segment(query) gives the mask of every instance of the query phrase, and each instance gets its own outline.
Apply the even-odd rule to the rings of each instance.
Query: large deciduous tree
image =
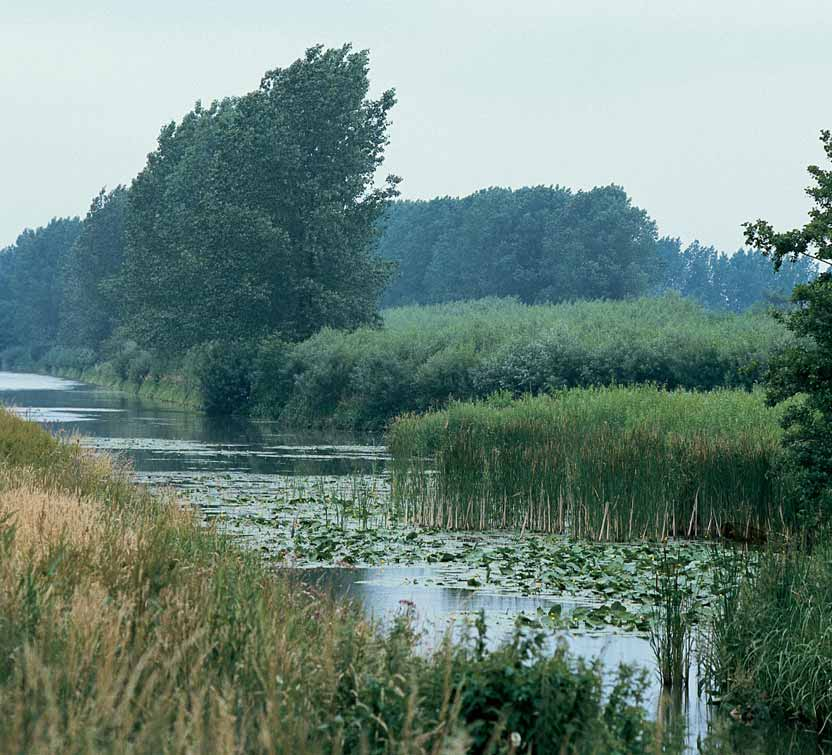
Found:
[[[390,176],[381,188],[373,183],[387,144],[388,114],[394,103],[394,92],[386,91],[377,99],[368,98],[368,55],[346,46],[330,50],[319,46],[288,67],[267,72],[258,90],[242,97],[226,99],[205,108],[198,104],[181,122],[164,127],[155,150],[130,189],[122,285],[125,330],[142,344],[169,354],[206,341],[245,339],[274,331],[289,339],[303,338],[324,326],[349,328],[372,321],[390,267],[373,255],[371,241],[386,203],[396,192],[397,178]]]
[[[385,217],[379,249],[382,256],[399,264],[398,272],[384,299],[386,304],[433,303],[493,296],[512,296],[529,303],[596,298],[621,299],[645,293],[657,273],[656,228],[645,212],[634,206],[621,187],[611,186],[576,193],[559,186],[540,186],[517,189],[492,188],[461,198],[440,198],[425,202],[396,202]]]
[[[796,336],[794,344],[784,352],[771,369],[768,393],[770,402],[775,403],[799,395],[804,399],[790,408],[784,419],[787,455],[797,473],[797,494],[802,500],[810,521],[832,512],[832,277],[827,266],[832,262],[832,171],[813,165],[808,169],[815,182],[806,190],[814,202],[809,222],[801,228],[779,233],[765,220],[745,224],[747,242],[772,258],[777,269],[787,260],[796,261],[806,257],[824,265],[824,270],[814,281],[796,286],[792,295],[793,309],[782,316],[787,326]],[[827,157],[832,161],[832,133],[823,130],[821,137]]]

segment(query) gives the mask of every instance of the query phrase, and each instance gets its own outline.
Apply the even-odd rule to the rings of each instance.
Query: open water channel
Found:
[[[524,587],[537,579],[533,564],[526,573],[522,563],[535,560],[535,540],[519,542],[517,535],[397,532],[396,536],[379,539],[368,534],[385,525],[384,497],[389,489],[389,457],[380,436],[335,432],[287,432],[270,423],[233,419],[215,420],[189,410],[143,400],[116,391],[52,377],[0,372],[0,403],[60,434],[80,436],[83,445],[127,458],[137,481],[155,488],[176,488],[204,513],[281,568],[292,568],[323,588],[360,602],[368,614],[384,622],[406,609],[415,613],[428,645],[439,640],[452,621],[457,628],[480,611],[484,612],[490,645],[500,643],[514,631],[518,617],[534,622],[540,617],[579,615],[598,606],[597,594],[580,589],[581,579],[564,577],[570,586],[557,591]],[[642,626],[622,621],[615,627],[589,621],[568,629],[549,627],[550,642],[565,640],[576,654],[602,661],[609,670],[624,662],[650,669],[651,687],[645,706],[655,715],[662,704],[652,651]],[[693,752],[707,733],[710,711],[693,678],[680,712],[686,719],[688,745]],[[780,742],[767,737],[766,752],[813,752],[790,734]],[[520,565],[504,579],[493,578],[488,552]],[[630,555],[623,555],[622,568],[629,569]]]

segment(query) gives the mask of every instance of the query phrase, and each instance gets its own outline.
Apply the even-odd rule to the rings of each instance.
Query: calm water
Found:
[[[139,481],[153,486],[178,488],[210,516],[220,515],[230,528],[255,546],[268,550],[269,542],[251,522],[268,509],[268,503],[279,494],[323,481],[330,485],[347,484],[357,476],[385,485],[389,458],[380,436],[345,433],[286,433],[271,423],[232,419],[214,420],[187,410],[134,398],[112,390],[50,377],[0,372],[0,401],[24,417],[47,425],[55,433],[83,435],[82,444],[128,457]],[[521,612],[529,615],[558,603],[566,612],[574,606],[567,601],[505,594],[431,584],[436,567],[342,568],[304,570],[305,577],[336,593],[360,601],[368,614],[386,621],[406,606],[414,608],[429,640],[442,635],[450,620],[482,610],[487,616],[490,643],[497,643],[512,631],[515,617]],[[654,662],[649,643],[642,637],[627,634],[581,635],[561,633],[575,652],[590,658],[601,658],[609,669],[624,661],[652,669]],[[691,745],[707,728],[708,706],[694,695],[685,708]],[[654,682],[647,705],[654,713],[659,703],[660,691]],[[773,752],[785,752],[791,749],[775,748]]]

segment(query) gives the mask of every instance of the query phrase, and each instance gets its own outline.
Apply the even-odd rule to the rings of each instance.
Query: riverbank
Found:
[[[151,379],[146,378],[140,381],[135,381],[119,376],[110,363],[103,363],[85,368],[59,367],[43,365],[46,373],[52,376],[75,380],[120,391],[139,398],[182,406],[198,411],[202,405],[195,385],[189,385],[183,376],[169,375],[158,375]]]
[[[2,411],[0,415],[0,626],[0,751],[109,752],[129,746],[133,752],[235,751],[260,752],[478,752],[493,740],[499,751],[511,751],[515,733],[536,752],[653,752],[655,733],[637,704],[644,682],[623,670],[612,695],[603,695],[600,669],[574,661],[563,650],[544,658],[533,644],[518,640],[490,654],[473,642],[443,646],[427,656],[415,652],[415,638],[404,618],[385,636],[353,606],[331,601],[274,571],[215,529],[203,527],[194,513],[176,500],[157,498],[132,483],[107,457],[88,454],[75,443],[60,443],[40,428]]]

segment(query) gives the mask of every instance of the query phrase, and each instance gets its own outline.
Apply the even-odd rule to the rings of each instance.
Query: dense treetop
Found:
[[[395,193],[395,177],[379,189],[372,182],[383,158],[389,109],[395,104],[392,90],[375,100],[368,99],[368,55],[345,47],[335,49],[313,48],[291,66],[266,73],[259,89],[247,95],[197,107],[180,122],[163,128],[157,148],[130,189],[123,282],[125,330],[143,345],[170,352],[211,340],[247,337],[275,331],[292,340],[326,326],[351,328],[374,319],[387,268],[369,253],[369,244],[387,199]]]
[[[490,188],[462,198],[442,197],[427,201],[397,201],[387,209],[378,246],[380,256],[396,263],[398,268],[382,299],[385,306],[440,303],[494,296],[513,296],[526,303],[589,299],[623,299],[673,290],[717,310],[742,311],[757,303],[783,304],[795,284],[808,280],[817,272],[808,260],[792,268],[788,275],[776,277],[764,255],[743,249],[731,256],[695,242],[683,249],[678,239],[657,237],[655,224],[644,211],[634,206],[624,190],[614,185],[580,193],[558,186],[539,186],[518,189]]]
[[[81,223],[77,217],[51,220],[45,227],[24,231],[13,246],[0,252],[0,348],[23,345],[38,349],[56,342],[59,329],[63,266],[69,251],[80,233]]]
[[[646,293],[657,263],[655,225],[643,210],[635,207],[621,187],[600,187],[587,192],[573,192],[567,188],[538,186],[519,189],[492,188],[458,199],[448,198],[394,203],[385,218],[379,250],[381,257],[399,262],[398,271],[384,298],[385,304],[435,303],[492,296],[513,296],[527,303],[576,299],[620,299]]]

